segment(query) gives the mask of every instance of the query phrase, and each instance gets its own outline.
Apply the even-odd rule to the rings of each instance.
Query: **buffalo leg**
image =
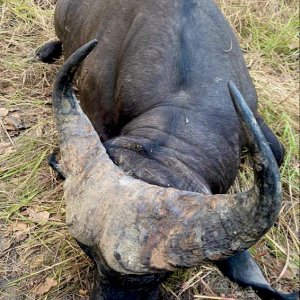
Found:
[[[256,119],[265,137],[268,142],[276,160],[279,167],[283,162],[285,154],[285,150],[283,145],[282,144],[278,139],[276,136],[259,115]]]
[[[221,270],[223,274],[231,280],[244,287],[251,287],[257,294],[261,299],[266,300],[295,300],[299,299],[299,293],[292,293],[288,294],[282,293],[272,288],[268,282],[263,275],[259,267],[247,250],[238,254],[223,261],[216,262],[217,267]]]
[[[36,59],[42,62],[51,64],[52,63],[57,59],[58,59],[61,57],[62,53],[62,43],[59,41],[51,41],[53,42],[49,42],[40,47],[36,52]]]

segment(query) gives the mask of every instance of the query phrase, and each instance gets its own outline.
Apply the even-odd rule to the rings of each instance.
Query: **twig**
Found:
[[[163,284],[162,283],[163,288],[170,293],[178,300],[180,300],[180,298],[169,288]]]
[[[278,282],[280,280],[287,270],[289,264],[290,256],[290,249],[289,242],[286,234],[285,236],[287,248],[287,255],[285,264],[280,274],[276,280],[275,282]]]
[[[14,148],[16,148],[15,144],[14,143],[6,129],[0,117],[0,123],[3,128],[4,131],[9,139],[9,140]]]
[[[231,41],[230,48],[228,50],[224,50],[225,54],[226,53],[232,52],[231,51],[233,47],[233,43],[231,39]]]

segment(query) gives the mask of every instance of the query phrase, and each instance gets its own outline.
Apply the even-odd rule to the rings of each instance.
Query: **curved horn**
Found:
[[[229,87],[238,115],[241,119],[249,136],[249,143],[254,160],[255,186],[247,192],[233,195],[207,195],[152,185],[127,175],[111,161],[90,122],[79,106],[71,88],[72,79],[78,65],[94,46],[96,42],[90,42],[75,52],[65,63],[57,78],[54,94],[54,110],[58,126],[62,155],[66,176],[64,189],[67,208],[67,224],[72,235],[81,243],[91,247],[102,257],[111,268],[121,273],[132,274],[155,272],[162,270],[173,270],[178,267],[189,267],[198,265],[204,261],[213,261],[225,258],[250,247],[272,226],[279,212],[281,199],[281,188],[278,168],[270,149],[253,116],[242,97],[234,85],[230,82]]]
[[[92,40],[73,53],[62,67],[57,76],[54,84],[53,97],[53,108],[60,140],[60,151],[61,149],[63,171],[68,175],[71,171],[79,173],[82,172],[87,158],[93,156],[99,147],[101,147],[99,138],[93,127],[88,119],[82,112],[72,88],[72,80],[79,65],[95,47],[97,44],[97,40]]]

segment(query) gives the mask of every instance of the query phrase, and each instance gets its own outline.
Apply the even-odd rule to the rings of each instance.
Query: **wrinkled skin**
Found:
[[[227,84],[232,79],[246,97],[247,103],[256,116],[278,162],[281,163],[284,153],[282,146],[257,114],[257,96],[242,56],[237,40],[227,22],[212,1],[58,1],[55,17],[56,32],[63,45],[65,57],[69,57],[77,48],[94,38],[98,38],[98,45],[83,63],[78,73],[78,84],[81,106],[104,143],[107,152],[111,159],[128,174],[151,184],[210,195],[227,192],[236,177],[242,148],[247,144],[242,128],[230,99]],[[158,284],[167,277],[168,273],[141,275],[123,275],[111,269],[93,247],[79,243],[85,251],[97,264],[97,272],[92,299],[156,299]],[[236,257],[236,261],[229,260],[219,264],[223,272],[243,285],[258,286],[257,282],[264,285],[266,289],[259,295],[268,300],[271,296],[263,293],[267,289],[275,299],[291,299],[272,290],[251,258],[245,253]],[[250,263],[241,272],[239,264],[243,259]],[[249,281],[244,275],[248,272],[253,273],[257,274]]]

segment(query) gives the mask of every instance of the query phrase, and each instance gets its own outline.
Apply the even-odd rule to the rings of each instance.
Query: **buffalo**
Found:
[[[246,66],[237,40],[230,26],[213,0],[159,0],[155,1],[115,0],[59,0],[56,5],[55,28],[59,40],[45,45],[37,53],[41,61],[52,62],[63,52],[66,60],[57,77],[53,93],[53,105],[60,141],[61,160],[59,164],[52,158],[51,163],[65,179],[64,186],[69,231],[96,266],[94,286],[90,299],[158,299],[160,285],[175,269],[192,267],[208,262],[214,262],[226,276],[243,286],[251,286],[262,299],[297,299],[297,294],[284,294],[273,289],[266,280],[247,250],[253,245],[272,227],[279,213],[281,200],[281,188],[278,167],[284,159],[284,148],[257,112],[257,95]],[[247,145],[254,163],[255,182],[253,188],[243,193],[226,194],[237,176],[242,150]],[[80,99],[79,103],[71,86],[75,74]]]

